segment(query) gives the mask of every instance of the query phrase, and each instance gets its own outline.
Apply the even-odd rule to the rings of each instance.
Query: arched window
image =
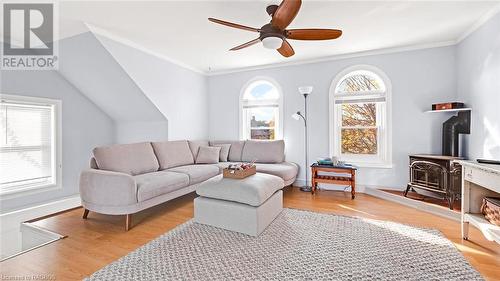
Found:
[[[391,86],[388,78],[382,71],[372,66],[361,65],[348,68],[337,75],[333,81],[330,90],[330,150],[332,155],[337,157],[341,160],[362,166],[382,167],[391,165],[391,156],[390,105]]]
[[[279,86],[273,79],[257,77],[248,82],[243,88],[240,99],[240,139],[274,140],[282,138],[282,94]]]

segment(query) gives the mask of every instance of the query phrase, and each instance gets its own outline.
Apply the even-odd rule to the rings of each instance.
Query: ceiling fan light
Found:
[[[282,46],[283,42],[283,39],[279,37],[271,36],[270,36],[262,39],[262,43],[265,48],[272,49],[278,49]]]

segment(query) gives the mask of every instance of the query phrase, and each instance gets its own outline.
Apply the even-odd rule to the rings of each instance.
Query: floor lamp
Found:
[[[301,118],[304,122],[305,132],[304,131],[305,139],[305,157],[304,161],[305,177],[305,185],[301,187],[300,188],[301,191],[309,192],[311,191],[311,187],[309,186],[309,182],[308,177],[309,171],[308,162],[309,164],[308,155],[308,144],[307,109],[307,98],[314,88],[311,86],[305,86],[303,87],[299,87],[298,89],[299,93],[303,95],[304,97],[304,114],[301,113],[301,111],[298,111],[294,114],[291,116],[296,120],[300,120]]]

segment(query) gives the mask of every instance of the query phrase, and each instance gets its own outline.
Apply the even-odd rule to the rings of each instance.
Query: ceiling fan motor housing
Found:
[[[286,39],[286,35],[285,32],[273,26],[269,23],[261,27],[259,39],[262,41],[264,38],[269,37],[277,37],[283,39],[283,40]]]

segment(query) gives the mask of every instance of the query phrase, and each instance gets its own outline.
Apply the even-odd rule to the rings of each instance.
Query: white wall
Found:
[[[78,181],[80,172],[88,167],[93,147],[115,143],[114,132],[114,121],[55,71],[16,71],[1,71],[0,92],[4,94],[20,95],[58,99],[62,101],[62,173],[62,189],[53,190],[10,199],[4,197],[0,199],[0,214],[11,210],[36,205],[56,199],[78,194]]]
[[[500,47],[500,13],[487,22],[463,41],[457,47],[457,75],[458,95],[459,99],[464,101],[472,108],[471,135],[465,137],[464,154],[471,159],[482,158],[486,158],[500,160]]]
[[[295,111],[303,109],[303,97],[298,93],[297,87],[307,85],[314,86],[314,91],[309,98],[310,150],[310,163],[319,157],[329,156],[328,98],[330,85],[336,74],[347,67],[359,64],[367,64],[375,66],[384,71],[391,80],[393,88],[392,98],[393,102],[393,169],[383,169],[363,168],[359,171],[358,182],[363,185],[400,188],[405,187],[408,180],[408,154],[417,153],[441,153],[441,125],[449,116],[423,113],[430,108],[432,103],[453,100],[456,94],[455,65],[455,49],[454,46],[414,51],[361,57],[308,64],[273,68],[213,76],[209,77],[209,138],[214,139],[238,139],[238,100],[242,86],[249,80],[256,76],[268,76],[276,80],[284,91],[284,138],[286,142],[287,160],[303,164],[303,123],[296,121],[290,117]],[[304,179],[303,168],[298,178]]]
[[[64,39],[59,42],[59,71],[64,78],[74,85],[77,89],[111,117],[119,128],[116,138],[117,143],[126,143],[156,139],[166,139],[168,135],[168,123],[165,117],[142,91],[91,32],[85,33]],[[144,124],[140,129],[141,135],[136,135],[139,124]]]
[[[122,67],[142,91],[168,120],[168,138],[172,140],[181,139],[206,139],[208,134],[207,80],[207,78],[203,75],[174,64],[164,59],[100,35],[96,35],[99,40],[106,49]]]

